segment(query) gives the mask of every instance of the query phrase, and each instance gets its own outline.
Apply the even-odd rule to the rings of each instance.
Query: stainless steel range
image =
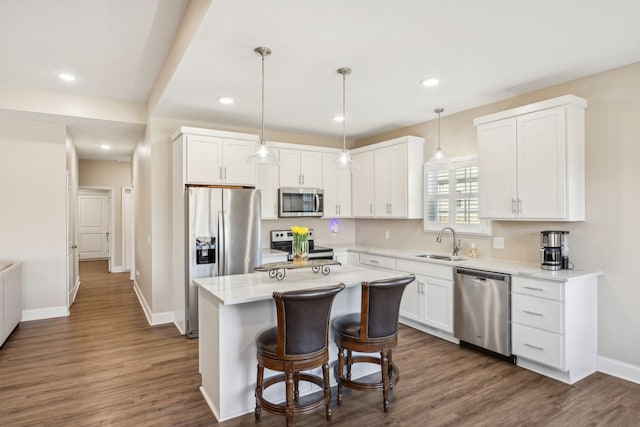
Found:
[[[274,249],[284,251],[288,253],[288,260],[292,261],[292,245],[293,235],[291,230],[271,230],[271,249]],[[333,259],[334,254],[332,248],[317,246],[314,243],[314,230],[309,228],[309,235],[308,239],[309,243],[309,259]]]

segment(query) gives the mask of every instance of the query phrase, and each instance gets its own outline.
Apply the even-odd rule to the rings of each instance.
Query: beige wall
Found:
[[[23,310],[29,313],[27,317],[52,317],[65,315],[67,311],[66,288],[66,253],[67,249],[66,220],[66,126],[21,120],[0,119],[0,227],[0,259],[21,261],[23,265]]]
[[[112,197],[113,208],[112,211],[114,215],[113,221],[114,227],[112,235],[114,252],[112,270],[118,270],[124,268],[124,261],[122,257],[122,245],[123,241],[122,232],[122,189],[126,187],[131,187],[131,163],[126,162],[89,160],[83,159],[79,161],[79,187],[108,187],[114,190]]]
[[[640,63],[609,71],[453,115],[441,117],[441,145],[447,156],[476,155],[475,130],[472,120],[476,117],[566,94],[573,94],[587,99],[589,104],[586,114],[586,221],[574,223],[493,221],[493,235],[505,237],[505,250],[492,249],[490,239],[481,237],[462,237],[466,248],[473,241],[479,248],[480,256],[538,262],[539,232],[543,229],[570,230],[570,259],[578,269],[602,270],[605,274],[599,280],[599,355],[640,366],[640,341],[632,333],[640,329],[640,312],[637,307],[640,296],[634,259],[640,239],[635,224],[640,205],[637,186],[640,181],[640,78]],[[438,246],[434,234],[422,232],[422,221],[356,220],[356,241],[360,244],[421,250],[448,251],[452,248],[450,238]],[[360,146],[407,134],[426,137],[425,160],[433,154],[437,136],[436,121],[431,121],[355,143]],[[391,239],[384,239],[383,229],[390,230]]]

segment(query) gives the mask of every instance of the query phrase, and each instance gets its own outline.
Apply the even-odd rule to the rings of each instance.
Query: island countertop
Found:
[[[329,286],[342,283],[347,287],[359,286],[362,281],[368,281],[379,280],[399,276],[404,274],[347,265],[336,265],[331,267],[331,272],[327,275],[316,273],[309,269],[288,270],[285,278],[281,281],[271,278],[264,272],[214,277],[195,279],[195,281],[200,288],[210,294],[223,305],[231,305],[271,299],[274,291],[279,291],[283,292]]]

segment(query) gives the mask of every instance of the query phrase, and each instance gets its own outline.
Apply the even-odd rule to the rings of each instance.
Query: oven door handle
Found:
[[[314,206],[314,212],[317,213],[319,212],[320,203],[320,199],[319,194],[316,193],[314,196],[314,201],[315,199]]]

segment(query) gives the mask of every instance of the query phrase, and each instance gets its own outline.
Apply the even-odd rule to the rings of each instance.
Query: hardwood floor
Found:
[[[201,426],[218,424],[199,392],[198,341],[180,336],[173,324],[149,327],[126,274],[107,274],[105,262],[81,262],[82,285],[69,317],[22,323],[0,350],[0,426],[81,426],[104,425],[129,426]],[[391,395],[391,410],[384,414],[379,393],[345,390],[343,406],[334,406],[332,422],[326,422],[323,410],[293,420],[295,424],[303,426],[418,426],[540,426],[640,426],[640,385],[597,373],[572,386],[567,385],[471,351],[403,326],[394,359],[399,367],[401,379]],[[220,424],[226,426],[256,426],[252,413]],[[285,419],[263,412],[259,426],[282,426]]]

